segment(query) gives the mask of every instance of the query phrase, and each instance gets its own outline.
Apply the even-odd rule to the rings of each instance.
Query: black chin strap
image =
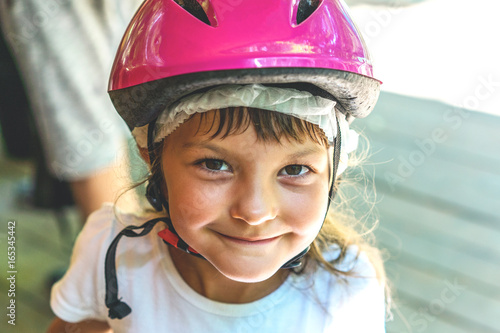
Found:
[[[114,239],[107,250],[105,261],[105,283],[106,289],[105,302],[106,306],[109,310],[108,316],[112,319],[121,319],[131,313],[131,308],[125,303],[118,299],[118,284],[117,279],[115,257],[116,259],[116,252],[118,243],[122,236],[131,237],[140,237],[149,233],[156,224],[158,222],[163,220],[162,218],[158,218],[149,221],[140,226],[128,226],[121,231]],[[143,230],[137,234],[134,230],[139,230]]]
[[[168,227],[159,234],[166,244],[173,246],[189,254],[205,259],[181,239],[175,230],[169,218],[163,217],[150,220],[139,226],[129,226],[125,228],[114,238],[107,251],[105,261],[105,277],[106,293],[105,300],[106,306],[109,310],[108,316],[112,319],[121,319],[130,314],[132,310],[127,304],[118,299],[118,286],[115,260],[118,243],[122,236],[131,237],[140,237],[148,234],[158,222],[163,221]],[[161,192],[161,185],[160,180],[153,178],[147,186],[146,196],[151,205],[158,211],[162,211],[164,206],[168,213],[169,210],[168,204]],[[338,167],[340,158],[341,136],[339,122],[337,119],[337,135],[334,141],[334,156],[332,178],[329,193],[329,201],[323,224],[326,219],[330,207],[336,192],[335,190],[336,174]],[[156,160],[153,137],[155,124],[156,120],[148,125],[148,151],[151,163]],[[280,269],[290,269],[298,267],[302,264],[301,259],[306,255],[311,246],[308,247],[284,264]],[[138,234],[134,231],[142,229]]]
[[[334,153],[333,160],[334,158],[332,177],[329,193],[329,203],[326,214],[325,215],[325,220],[328,213],[330,206],[330,205],[334,198],[336,193],[336,180],[337,182],[336,176],[338,169],[340,159],[341,143],[341,132],[339,122],[337,118],[337,135],[334,140]]]

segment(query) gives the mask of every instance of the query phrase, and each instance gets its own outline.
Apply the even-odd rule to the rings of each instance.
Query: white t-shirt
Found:
[[[131,215],[120,214],[118,223],[111,205],[105,205],[99,210],[92,214],[78,238],[73,253],[70,267],[65,276],[52,289],[51,306],[56,316],[68,322],[76,322],[88,319],[106,321],[115,332],[219,333],[224,332],[238,333],[321,332],[385,332],[385,317],[384,292],[374,275],[373,268],[362,254],[355,261],[355,249],[348,254],[343,269],[356,264],[355,270],[363,274],[362,278],[350,277],[347,284],[322,269],[317,269],[312,279],[309,275],[299,276],[291,274],[279,288],[262,299],[247,304],[227,304],[213,301],[200,295],[187,285],[177,271],[170,257],[167,247],[156,233],[165,227],[161,222],[146,236],[135,238],[122,237],[118,246],[116,258],[119,298],[132,308],[132,313],[121,320],[107,318],[108,310],[104,304],[105,294],[104,261],[109,244],[125,225],[139,225],[148,220]]]

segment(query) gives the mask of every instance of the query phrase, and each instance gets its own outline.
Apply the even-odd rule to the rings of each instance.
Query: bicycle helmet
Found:
[[[380,81],[374,79],[372,66],[366,46],[349,15],[345,3],[339,0],[254,0],[250,1],[184,0],[147,0],[142,5],[129,25],[117,53],[109,82],[109,93],[115,107],[130,129],[146,125],[156,118],[165,108],[182,97],[198,90],[223,84],[248,84],[252,83],[273,84],[301,83],[301,90],[307,90],[316,95],[335,99],[338,103],[338,109],[349,117],[362,118],[369,114],[375,104],[379,94]]]
[[[373,77],[372,65],[364,42],[348,14],[346,4],[341,0],[146,0],[135,15],[126,31],[117,53],[109,81],[109,93],[115,107],[131,130],[148,125],[147,136],[150,160],[154,160],[154,124],[161,113],[186,96],[206,91],[216,86],[259,84],[266,86],[294,89],[335,101],[337,112],[342,112],[347,120],[364,117],[370,113],[378,98],[381,83]],[[118,299],[118,285],[116,277],[115,257],[117,244],[122,236],[137,237],[147,234],[157,222],[164,221],[168,228],[159,233],[165,242],[196,256],[202,257],[180,238],[168,218],[156,218],[139,227],[131,226],[119,233],[109,247],[106,257],[106,302],[110,318],[122,318],[130,313],[131,309]],[[153,178],[148,187],[147,197],[156,210],[168,209],[168,205],[161,193],[159,180]],[[333,180],[339,163],[341,131],[337,120],[334,144]],[[296,268],[309,249],[305,249],[285,264],[283,268]],[[333,181],[329,198],[334,194]]]

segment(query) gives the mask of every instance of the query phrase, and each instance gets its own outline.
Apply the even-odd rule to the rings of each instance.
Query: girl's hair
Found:
[[[386,288],[386,299],[389,304],[390,297],[381,255],[378,249],[373,246],[373,240],[372,232],[377,223],[373,222],[371,227],[367,227],[355,216],[355,212],[345,205],[345,194],[341,191],[348,180],[336,180],[336,199],[331,208],[319,233],[306,256],[301,269],[292,271],[296,274],[302,274],[307,271],[306,267],[320,266],[339,277],[357,276],[357,272],[353,270],[342,270],[338,268],[345,258],[349,247],[355,245],[360,253],[364,253],[373,266],[380,284]],[[211,119],[211,124],[203,134],[213,133],[210,138],[220,137],[224,138],[232,134],[242,133],[251,126],[255,129],[258,140],[280,142],[284,139],[299,142],[303,142],[309,139],[321,145],[328,147],[328,141],[323,131],[317,126],[304,120],[277,112],[245,107],[230,107],[222,109],[215,110],[215,116],[209,118],[206,113],[201,113],[199,119],[198,132],[203,122]],[[143,183],[153,177],[161,176],[162,171],[161,158],[161,145],[157,145],[156,161],[151,161],[151,175]],[[333,248],[338,248],[340,254],[333,260],[328,260],[322,255]],[[350,164],[357,159],[350,158]]]

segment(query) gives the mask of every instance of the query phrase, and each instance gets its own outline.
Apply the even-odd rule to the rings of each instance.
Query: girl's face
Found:
[[[172,222],[180,237],[203,256],[223,275],[233,280],[243,282],[257,282],[266,280],[275,274],[283,264],[306,248],[315,238],[323,222],[328,202],[329,178],[329,162],[332,152],[327,148],[309,139],[301,143],[282,139],[280,143],[273,141],[265,142],[258,140],[253,125],[242,133],[232,134],[224,138],[210,139],[212,132],[206,133],[216,112],[209,112],[200,124],[200,116],[196,115],[173,132],[165,141],[162,160]]]

